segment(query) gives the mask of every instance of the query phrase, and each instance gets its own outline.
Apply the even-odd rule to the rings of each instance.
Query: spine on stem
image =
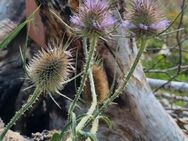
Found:
[[[88,75],[87,75],[89,72],[89,78],[91,89],[92,98],[92,102],[90,107],[87,112],[85,117],[83,117],[76,127],[76,132],[80,132],[78,131],[82,130],[89,118],[91,118],[96,108],[97,104],[97,97],[95,89],[94,80],[93,78],[92,67],[95,49],[97,44],[97,37],[92,37],[94,38],[90,38],[90,43],[89,54],[87,54],[87,46],[84,46],[84,52],[86,59],[87,57],[87,61],[89,64],[88,69],[86,73],[83,74],[86,75],[86,79]],[[68,141],[72,141],[71,136],[66,140]],[[86,65],[87,67],[87,64]]]
[[[98,131],[99,123],[99,119],[98,118],[94,119],[94,120],[92,124],[92,126],[90,132],[91,133],[95,135],[96,135],[97,131]],[[87,138],[86,141],[91,141],[91,139],[89,138]]]
[[[88,111],[86,116],[83,118],[82,119],[78,124],[76,128],[76,131],[78,131],[82,129],[85,125],[85,124],[92,115],[96,108],[97,104],[97,96],[96,94],[94,82],[92,70],[92,66],[90,66],[89,71],[89,79],[91,88],[92,102],[90,107]],[[95,51],[95,50],[97,43],[97,37],[92,37],[94,38],[90,38],[90,49]],[[93,64],[94,52],[91,57],[91,64]],[[86,53],[87,51],[88,50],[83,51]],[[86,55],[86,57],[90,57],[88,56]]]
[[[89,71],[89,67],[90,69],[92,65],[92,62],[94,55],[95,50],[97,42],[97,37],[93,38],[92,40],[93,40],[91,44],[94,44],[90,46],[89,51],[89,55],[87,52],[87,37],[83,37],[83,44],[84,52],[86,59],[86,65],[84,67],[83,76],[82,76],[80,85],[78,89],[75,97],[74,100],[71,105],[69,109],[69,114],[70,116],[72,112],[73,112],[77,102],[78,102],[79,99],[82,91],[83,91],[84,86],[86,82]]]
[[[106,107],[121,94],[123,90],[127,85],[129,80],[130,80],[131,77],[134,72],[134,69],[135,71],[137,65],[138,65],[140,59],[144,51],[146,42],[143,37],[142,39],[141,37],[140,42],[141,40],[140,47],[139,51],[136,57],[134,62],[131,67],[130,70],[127,75],[125,74],[122,82],[118,88],[117,88],[115,92],[110,98],[105,101],[103,105],[100,109],[99,111],[101,112],[105,107]]]
[[[32,107],[32,106],[36,101],[39,97],[42,92],[41,92],[39,88],[36,88],[33,94],[33,95],[30,96],[26,104],[22,106],[22,108],[18,111],[17,111],[10,121],[5,127],[1,134],[0,135],[0,141],[2,141],[4,137],[10,128],[15,124],[17,120],[19,120],[22,115],[30,108]]]

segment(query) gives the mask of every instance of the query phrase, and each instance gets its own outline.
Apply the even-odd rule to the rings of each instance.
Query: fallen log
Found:
[[[168,82],[168,80],[161,80],[157,79],[147,78],[147,81],[152,88],[158,88],[162,86],[163,89],[174,90],[182,92],[187,92],[188,90],[188,83],[182,82],[178,82],[174,81]]]

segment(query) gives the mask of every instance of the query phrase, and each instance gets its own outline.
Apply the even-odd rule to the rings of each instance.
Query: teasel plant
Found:
[[[94,81],[97,97],[98,106],[99,105],[100,105],[108,98],[109,90],[110,92],[109,87],[109,86],[107,77],[105,69],[103,68],[103,64],[102,60],[97,58],[96,60],[95,58],[95,62],[92,67],[92,70]],[[87,82],[84,88],[83,93],[83,98],[85,102],[87,105],[91,103],[92,98],[91,97],[91,89],[87,79]]]
[[[86,74],[93,63],[93,59],[95,52],[95,51],[97,44],[98,39],[107,33],[114,25],[115,21],[111,14],[110,13],[108,7],[108,3],[104,0],[100,1],[94,0],[95,1],[85,0],[83,4],[81,4],[79,8],[77,13],[71,17],[71,23],[72,23],[74,27],[74,31],[83,39],[83,46],[84,52],[86,59],[86,63],[84,69]],[[83,89],[87,76],[83,76],[83,77],[81,81],[81,85],[79,89],[75,99],[75,102],[77,102]],[[72,103],[74,104],[70,107],[70,111],[69,113],[73,111],[76,103]],[[89,39],[89,46],[88,48],[87,42]]]
[[[146,46],[146,42],[148,38],[151,38],[155,36],[160,32],[164,30],[169,26],[169,22],[161,16],[160,12],[154,0],[131,0],[131,9],[126,16],[127,20],[122,22],[120,25],[126,32],[130,31],[134,34],[139,46],[139,50],[134,62],[130,68],[129,73],[125,74],[122,81],[113,94],[111,90],[108,98],[107,98],[97,110],[97,96],[93,77],[92,72],[94,61],[93,57],[95,53],[95,47],[96,49],[98,39],[106,35],[108,31],[112,28],[117,21],[113,18],[109,10],[108,2],[101,0],[103,1],[93,1],[87,0],[82,4],[80,4],[79,8],[77,13],[71,17],[71,21],[73,25],[74,30],[83,40],[83,47],[86,60],[86,63],[84,67],[84,73],[82,77],[80,87],[79,87],[74,100],[71,105],[69,111],[69,121],[73,123],[72,119],[76,119],[74,112],[75,105],[79,99],[82,92],[85,86],[87,78],[89,74],[89,79],[91,91],[92,99],[91,105],[86,115],[81,118],[78,124],[74,122],[75,126],[72,127],[72,131],[70,135],[66,140],[71,141],[76,139],[78,134],[85,135],[82,129],[92,121],[93,123],[91,129],[89,133],[96,134],[98,127],[98,123],[97,119],[100,115],[104,109],[110,105],[113,101],[116,98],[120,95],[126,86],[132,75],[143,53]],[[87,44],[89,39],[89,47]],[[88,137],[87,140],[91,140]]]
[[[101,61],[98,57],[96,60],[95,58],[95,62],[92,67],[92,71],[94,80],[95,87],[97,98],[97,103],[96,112],[102,104],[108,97],[110,95],[108,95],[110,90],[109,89],[108,81],[105,70],[104,71],[102,60]],[[103,116],[100,115],[93,119],[91,126],[91,130],[90,128],[89,133],[92,135],[96,135],[99,127],[99,120],[106,120],[105,122],[110,126],[111,122],[110,121],[107,117]],[[90,84],[88,83],[86,83],[83,93],[83,97],[87,104],[90,104],[92,99],[91,96],[91,91]],[[89,137],[85,140],[87,141],[91,141],[91,139]]]
[[[153,38],[159,34],[161,32],[165,31],[171,23],[167,20],[163,18],[165,17],[160,14],[159,8],[155,0],[132,0],[131,3],[131,8],[126,16],[127,20],[126,21],[122,21],[121,28],[123,28],[126,32],[130,31],[131,32],[135,35],[134,37],[138,44],[139,50],[132,65],[129,70],[127,74],[126,72],[125,74],[122,81],[114,93],[110,93],[111,96],[105,101],[104,101],[102,106],[99,109],[94,115],[93,118],[97,117],[103,111],[121,94],[131,78],[131,77],[134,72],[145,49],[147,42],[148,38]]]
[[[109,10],[108,4],[105,0],[99,1],[95,1],[85,0],[84,2],[80,4],[78,9],[71,18],[70,20],[73,26],[73,28],[69,27],[66,23],[59,18],[62,23],[67,27],[73,31],[81,38],[83,42],[82,43],[86,62],[83,68],[83,74],[81,78],[80,86],[79,86],[74,99],[70,106],[68,113],[69,117],[69,121],[76,124],[73,125],[76,125],[71,128],[72,131],[67,139],[67,141],[71,141],[76,139],[78,133],[83,135],[82,129],[85,125],[85,124],[92,116],[97,107],[98,102],[97,101],[97,96],[95,88],[94,79],[92,71],[92,67],[94,63],[94,57],[97,44],[99,38],[103,37],[114,25],[115,21],[111,14]],[[91,105],[86,114],[82,117],[78,123],[79,124],[75,123],[76,117],[74,111],[76,104],[80,98],[81,94],[83,90],[88,77],[91,89],[91,94],[92,100]],[[52,11],[52,12],[58,19],[58,16]]]
[[[97,90],[95,84],[93,69],[95,65],[95,61],[94,57],[96,50],[97,45],[99,38],[102,38],[107,35],[113,28],[117,21],[113,17],[110,10],[108,2],[104,0],[86,0],[82,3],[80,3],[79,7],[73,15],[70,20],[73,27],[69,27],[66,23],[62,21],[62,23],[82,39],[82,43],[86,62],[83,69],[83,73],[81,78],[80,85],[77,91],[74,99],[71,104],[68,112],[69,116],[69,121],[66,127],[71,130],[70,131],[65,141],[74,141],[78,139],[78,135],[86,136],[86,140],[88,141],[92,138],[95,138],[98,129],[99,123],[99,119],[105,119],[106,117],[101,116],[101,114],[113,101],[116,98],[120,95],[126,86],[132,75],[136,67],[139,62],[140,58],[144,51],[146,44],[147,38],[155,36],[160,32],[164,30],[169,24],[168,20],[164,20],[159,11],[154,0],[132,0],[130,13],[128,12],[126,21],[122,21],[121,25],[121,29],[124,28],[125,32],[130,31],[134,34],[136,39],[139,43],[139,50],[134,62],[130,68],[129,72],[125,74],[122,81],[113,94],[111,90],[109,93],[109,97],[104,99],[99,107],[98,105]],[[59,90],[69,77],[69,67],[72,68],[69,62],[71,62],[67,57],[71,57],[69,53],[64,50],[58,48],[50,47],[46,50],[42,50],[31,62],[27,67],[28,73],[36,88],[32,96],[28,100],[28,101],[15,115],[7,125],[1,136],[2,139],[6,133],[10,128],[21,116],[26,111],[34,104],[40,95],[44,92],[52,93],[55,92],[59,92]],[[85,115],[77,116],[74,112],[77,102],[78,102],[86,84],[87,78],[89,81],[91,92],[91,99],[92,97],[91,105]],[[51,57],[53,53],[57,54],[53,57],[55,58],[59,56],[63,58],[59,60],[67,59],[63,62],[68,65],[66,71],[58,71],[61,66],[54,67],[59,63],[55,62],[51,63],[52,67],[46,67],[54,70],[52,71],[55,75],[49,75],[49,71],[38,72],[42,69],[46,70],[44,66],[47,64],[45,64],[39,67],[36,67],[42,59]],[[88,125],[91,121],[92,122],[90,131],[86,132],[84,131],[84,127]],[[63,76],[62,79],[57,78],[57,74],[59,76]],[[60,140],[64,134],[65,128],[59,140]],[[50,61],[45,62],[44,59],[42,65],[44,62],[48,64]],[[41,77],[35,77],[39,74]],[[44,79],[38,79],[42,77]],[[59,80],[56,82],[53,80]],[[109,121],[107,118],[105,121]],[[49,76],[45,78],[44,76]],[[63,54],[63,57],[60,55]],[[45,82],[42,80],[46,80]],[[56,16],[53,12],[52,13]]]
[[[48,44],[48,48],[42,49],[34,56],[30,62],[26,67],[26,70],[29,78],[33,83],[35,87],[35,89],[32,95],[28,98],[27,102],[23,105],[19,111],[17,111],[10,121],[5,127],[1,134],[0,135],[0,140],[4,140],[3,139],[7,132],[20,118],[25,112],[31,108],[32,108],[32,106],[38,99],[42,94],[49,94],[52,99],[53,97],[50,95],[53,93],[59,94],[64,97],[69,99],[68,97],[60,93],[60,91],[66,83],[66,81],[70,81],[68,79],[71,73],[74,69],[73,64],[73,59],[70,51],[66,51],[62,46],[58,46],[55,44]],[[55,103],[55,99],[53,99]]]
[[[110,13],[108,8],[108,4],[105,0],[99,1],[95,1],[85,0],[83,4],[81,4],[79,8],[77,13],[71,17],[71,22],[73,25],[74,31],[82,38],[83,42],[83,46],[84,54],[86,59],[86,63],[84,67],[84,73],[81,80],[80,85],[76,94],[75,98],[70,107],[69,112],[69,116],[73,113],[75,106],[75,105],[79,99],[84,87],[88,76],[90,85],[91,90],[91,94],[92,100],[91,105],[86,114],[75,127],[76,133],[81,131],[88,119],[92,117],[92,115],[96,109],[97,105],[97,97],[92,70],[92,67],[94,63],[94,57],[97,44],[99,38],[103,36],[110,29],[114,26],[115,21],[111,14]],[[73,139],[75,135],[71,135],[67,140],[68,141],[74,140]],[[88,44],[89,41],[89,46]]]
[[[166,29],[169,25],[169,21],[165,20],[164,21],[164,17],[161,17],[160,11],[158,9],[155,1],[153,0],[144,0],[138,1],[140,0],[136,0],[132,1],[132,10],[127,15],[128,20],[127,21],[123,21],[121,26],[125,29],[125,32],[130,31],[134,34],[139,46],[139,50],[134,62],[130,68],[129,72],[128,73],[124,75],[124,77],[122,81],[114,93],[110,93],[110,97],[106,100],[104,101],[102,106],[94,113],[93,118],[94,120],[95,119],[114,101],[122,92],[127,85],[133,73],[137,66],[146,46],[147,40],[148,38],[152,38],[156,36],[159,33]],[[90,120],[91,122],[91,119],[89,119],[87,122]],[[95,120],[92,123],[96,122]],[[144,22],[147,21],[147,23]]]
[[[170,23],[163,15],[156,0],[134,0],[130,1],[130,8],[126,11],[128,11],[125,18],[126,18],[126,21],[123,22],[122,26],[124,26],[124,28],[128,29],[138,38],[142,36],[148,36],[146,37],[153,36],[154,36],[163,31],[168,27]]]

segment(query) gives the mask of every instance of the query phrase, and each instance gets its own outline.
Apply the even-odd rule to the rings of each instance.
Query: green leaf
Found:
[[[98,141],[98,140],[95,134],[89,133],[91,132],[79,131],[80,135],[85,137],[86,138],[90,138],[91,140],[92,141]]]
[[[61,137],[59,133],[54,133],[51,139],[51,141],[61,141]]]
[[[112,128],[112,123],[110,119],[106,116],[98,116],[98,119],[102,119],[108,126],[111,130]]]
[[[0,42],[0,50],[4,49],[17,35],[24,27],[27,23],[31,21],[31,19],[29,19],[25,21],[19,25],[10,33],[9,32],[9,36],[8,34],[2,42]]]
[[[1,50],[7,46],[18,34],[24,27],[25,25],[26,27],[26,24],[33,20],[34,14],[39,10],[40,6],[38,6],[35,10],[27,19],[28,20],[26,20],[22,23],[17,26],[10,34],[9,32],[9,36],[8,34],[2,42],[0,42],[0,50]]]
[[[73,121],[71,121],[67,123],[61,132],[60,137],[60,138],[64,138],[62,137],[64,136],[66,132],[69,132],[67,131],[71,128],[72,122]],[[78,117],[76,121],[78,122],[85,116],[87,115],[85,114],[83,114],[79,116]]]
[[[76,141],[76,122],[77,124],[76,120],[76,116],[74,112],[72,112],[71,115],[72,121],[71,125],[72,135],[72,140],[75,141]]]

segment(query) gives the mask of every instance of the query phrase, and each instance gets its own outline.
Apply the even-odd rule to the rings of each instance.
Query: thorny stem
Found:
[[[89,56],[87,57],[86,64],[84,68],[83,75],[80,83],[80,87],[78,89],[73,102],[71,103],[68,114],[70,116],[71,114],[73,112],[77,102],[79,100],[80,96],[85,84],[87,77],[88,72],[90,67],[91,67],[91,60],[94,55],[95,48],[91,48],[89,52]],[[83,42],[84,48],[88,49],[87,48],[87,38],[85,37],[83,38]],[[69,118],[70,120],[71,118],[69,116]]]
[[[91,87],[92,101],[91,105],[85,117],[83,117],[76,127],[76,132],[80,131],[85,125],[89,118],[91,118],[93,113],[94,113],[95,110],[97,105],[97,96],[96,94],[94,82],[92,70],[92,66],[91,66],[90,66],[88,70],[89,75],[90,87]],[[94,52],[97,44],[97,40],[98,38],[94,36],[93,38],[90,38],[90,53],[92,49],[92,54],[89,53],[89,56],[87,53],[87,45],[84,45],[84,53],[86,58],[90,57],[91,55],[90,64],[92,65],[93,64]],[[72,141],[71,137],[70,137],[66,140],[68,141]],[[86,42],[83,42],[87,44],[87,40],[88,39],[84,39]],[[86,75],[87,77],[87,74]]]
[[[125,74],[122,82],[119,87],[118,87],[113,95],[108,99],[107,99],[101,107],[99,111],[100,112],[105,109],[108,105],[120,95],[125,87],[127,86],[128,82],[130,79],[136,68],[137,64],[138,64],[142,54],[144,52],[146,41],[146,39],[142,38],[139,40],[141,41],[140,46],[140,48],[138,53],[136,57],[134,62],[131,67],[130,70],[127,75]]]
[[[97,133],[99,125],[99,119],[97,118],[95,118],[92,124],[92,126],[90,132],[91,133],[95,135]],[[87,138],[86,141],[91,141],[91,139],[89,138]]]
[[[141,38],[140,41],[141,41],[140,46],[139,52],[138,52],[134,62],[133,63],[130,69],[130,70],[127,75],[125,73],[123,81],[120,85],[116,90],[114,94],[108,99],[104,102],[104,103],[96,113],[94,113],[93,118],[94,119],[108,106],[111,102],[121,94],[124,88],[125,88],[133,73],[136,68],[136,67],[139,62],[141,56],[144,51],[146,42],[147,41],[143,38]],[[91,120],[90,118],[87,122],[87,126],[91,121]]]
[[[30,95],[32,96],[28,98],[27,103],[23,105],[21,109],[15,113],[15,114],[10,121],[6,126],[3,131],[0,135],[0,141],[2,141],[4,137],[8,131],[16,122],[28,109],[32,107],[32,106],[36,101],[39,97],[41,93],[40,88],[36,88],[33,94],[34,95]]]
[[[80,87],[79,87],[73,102],[71,104],[69,111],[69,116],[70,116],[72,112],[73,112],[77,102],[79,100],[81,93],[83,90],[85,83],[87,79],[87,76],[89,72],[89,68],[91,68],[92,60],[94,56],[95,48],[96,48],[97,40],[98,37],[94,37],[92,40],[91,45],[89,51],[89,53],[86,58],[86,64],[84,68],[83,75],[81,80]],[[85,47],[83,47],[85,51],[83,52],[87,52],[87,39],[85,36],[83,39],[83,46]],[[69,119],[71,119],[70,117]]]
[[[146,43],[146,40],[143,38],[141,38],[140,41],[141,41],[140,46],[139,52],[138,52],[134,62],[133,63],[133,64],[130,69],[130,70],[127,75],[124,75],[124,77],[123,81],[120,85],[116,90],[114,94],[108,99],[104,102],[104,103],[100,108],[99,110],[95,112],[92,119],[89,119],[88,120],[86,125],[85,126],[89,124],[92,120],[93,119],[96,119],[99,114],[110,104],[113,100],[121,94],[124,88],[125,88],[133,73],[136,68],[136,67],[139,62],[141,56],[144,51]],[[66,141],[70,141],[72,140],[68,140]]]
[[[97,104],[97,97],[95,89],[93,77],[92,71],[93,70],[89,69],[89,77],[91,89],[92,98],[92,102],[90,107],[85,117],[82,118],[82,119],[78,124],[76,128],[76,131],[78,131],[82,129],[85,125],[85,124],[90,117],[92,117],[92,115],[96,108]]]
[[[139,62],[141,56],[144,51],[146,43],[146,41],[143,37],[142,39],[141,37],[140,42],[141,40],[139,52],[138,53],[133,64],[130,69],[130,70],[127,75],[124,75],[124,77],[123,81],[120,85],[116,90],[114,94],[108,99],[104,102],[104,103],[100,108],[93,116],[94,120],[107,106],[109,106],[110,103],[121,94],[124,88],[125,88],[133,73],[136,68],[136,67]],[[90,119],[87,123],[87,124],[91,122],[91,121]]]

